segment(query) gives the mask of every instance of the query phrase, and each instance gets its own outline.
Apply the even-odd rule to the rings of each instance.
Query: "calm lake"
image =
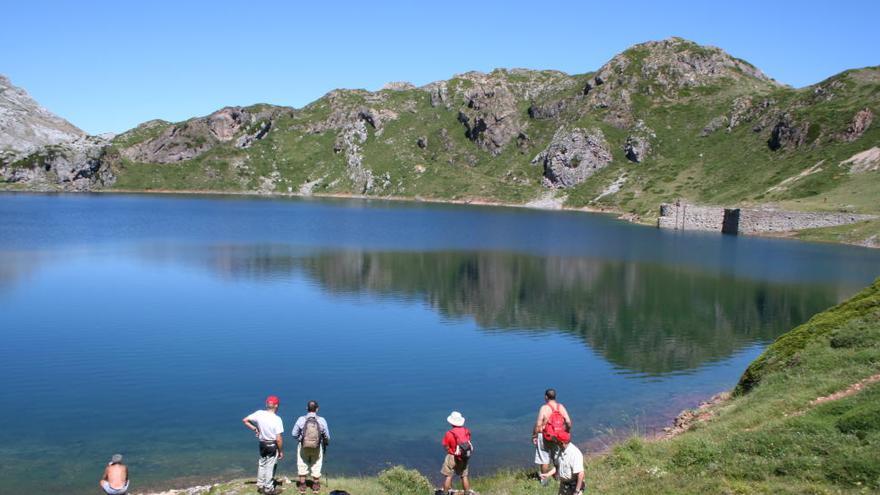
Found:
[[[107,459],[116,451],[127,455],[135,490],[256,475],[256,440],[239,422],[270,394],[281,396],[281,414],[288,432],[309,399],[317,399],[334,435],[325,463],[326,475],[371,474],[399,462],[436,477],[443,454],[439,444],[451,409],[463,412],[477,448],[471,469],[478,475],[505,466],[531,465],[530,429],[545,387],[554,386],[574,418],[574,440],[581,445],[613,432],[652,431],[682,409],[734,385],[745,367],[776,336],[857,292],[880,274],[880,251],[782,240],[664,231],[585,213],[353,200],[309,200],[129,195],[0,195],[0,493],[93,493]],[[279,466],[282,476],[296,471],[292,456]]]

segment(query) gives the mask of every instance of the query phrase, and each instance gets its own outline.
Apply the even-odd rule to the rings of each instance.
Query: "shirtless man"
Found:
[[[540,465],[540,473],[548,473],[551,464],[555,464],[555,460],[560,450],[561,446],[553,442],[546,442],[543,436],[543,430],[554,410],[558,410],[564,419],[567,430],[571,430],[572,422],[566,408],[561,404],[556,401],[556,390],[551,388],[545,391],[545,403],[539,409],[533,431],[532,440],[536,448],[535,463]]]
[[[129,487],[128,471],[127,467],[123,462],[123,458],[121,454],[114,454],[106,467],[102,478],[99,482],[99,485],[107,495],[126,495]]]

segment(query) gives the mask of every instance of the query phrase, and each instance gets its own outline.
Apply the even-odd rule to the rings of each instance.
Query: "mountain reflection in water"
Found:
[[[624,372],[652,375],[686,372],[725,358],[750,345],[769,342],[784,331],[806,320],[809,316],[838,302],[838,293],[824,285],[775,283],[707,273],[691,268],[630,261],[615,261],[575,257],[541,256],[500,252],[420,252],[312,251],[272,245],[256,246],[231,245],[192,250],[149,248],[139,254],[154,261],[179,262],[198,265],[222,277],[240,279],[275,280],[302,274],[331,295],[360,295],[423,302],[448,319],[472,318],[485,331],[549,332],[558,331],[574,334]]]

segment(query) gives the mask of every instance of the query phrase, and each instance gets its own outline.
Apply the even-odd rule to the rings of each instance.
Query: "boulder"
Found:
[[[700,137],[706,137],[710,135],[720,129],[728,126],[729,122],[729,118],[725,115],[720,115],[715,117],[708,123],[704,126],[700,133]]]
[[[612,162],[613,158],[606,140],[601,130],[597,129],[586,130],[579,128],[568,130],[560,127],[556,132],[550,144],[532,160],[532,164],[540,164],[544,167],[543,180],[544,186],[556,188],[568,188],[581,183],[592,175]]]

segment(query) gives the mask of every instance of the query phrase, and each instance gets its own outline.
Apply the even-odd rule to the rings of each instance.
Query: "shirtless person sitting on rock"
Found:
[[[123,462],[123,458],[121,454],[114,454],[106,468],[103,476],[99,483],[104,492],[109,495],[126,495],[129,487],[129,483],[127,466]]]

